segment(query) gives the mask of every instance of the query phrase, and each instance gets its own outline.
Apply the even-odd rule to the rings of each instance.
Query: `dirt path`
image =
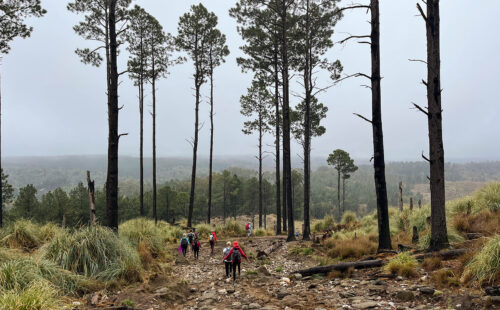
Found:
[[[202,244],[199,260],[194,260],[193,253],[189,251],[186,259],[175,250],[176,261],[170,276],[160,276],[147,283],[120,292],[110,298],[115,306],[124,300],[132,300],[136,309],[146,310],[167,309],[189,309],[212,310],[237,309],[288,310],[297,309],[418,309],[481,309],[480,296],[467,296],[466,291],[450,290],[438,290],[429,286],[428,276],[423,269],[419,271],[422,277],[408,280],[402,279],[383,279],[377,277],[378,269],[352,272],[347,278],[309,277],[290,280],[291,272],[318,264],[309,256],[290,254],[290,249],[300,245],[307,246],[299,242],[286,243],[282,237],[254,237],[250,239],[242,238],[238,240],[246,254],[252,257],[249,261],[242,260],[241,276],[234,282],[225,278],[225,269],[222,260],[222,252],[227,240],[219,240],[215,248],[215,255],[211,256],[208,241]],[[255,259],[256,253],[278,242],[284,244],[264,260]],[[108,309],[130,309],[116,306]]]

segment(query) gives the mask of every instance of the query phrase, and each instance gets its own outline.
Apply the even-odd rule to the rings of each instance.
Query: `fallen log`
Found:
[[[257,258],[262,259],[265,257],[267,257],[272,253],[278,249],[282,246],[283,246],[284,242],[280,241],[276,242],[275,242],[269,246],[269,247],[262,251],[261,250],[257,250]]]
[[[467,233],[466,235],[468,240],[472,240],[481,238],[482,236],[482,234],[480,233]]]
[[[422,260],[426,258],[435,257],[441,258],[443,260],[450,260],[462,255],[468,252],[471,249],[453,249],[455,250],[450,250],[438,252],[433,252],[417,255],[414,257],[418,260]]]
[[[300,270],[293,273],[298,273],[304,276],[310,276],[314,274],[326,274],[332,271],[345,271],[351,268],[358,269],[374,268],[382,266],[382,260],[369,260],[371,261],[350,262],[342,263],[333,265],[316,267]]]

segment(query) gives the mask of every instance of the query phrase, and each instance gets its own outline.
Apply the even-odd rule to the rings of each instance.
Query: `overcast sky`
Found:
[[[107,149],[107,113],[104,69],[83,65],[74,53],[75,48],[94,46],[76,35],[71,27],[82,18],[67,11],[65,0],[41,0],[48,13],[44,18],[29,21],[36,28],[31,38],[13,42],[11,53],[4,57],[0,68],[2,76],[2,152],[5,156],[105,154]],[[500,27],[500,0],[443,0],[441,6],[441,26],[444,145],[446,160],[494,160],[500,157],[498,138],[500,130],[500,41],[495,38]],[[412,0],[381,1],[382,95],[386,158],[390,160],[421,160],[420,153],[428,150],[426,118],[411,108],[411,101],[425,105],[426,91],[419,81],[426,75],[425,64],[408,62],[409,58],[426,58],[425,29]],[[239,49],[242,42],[236,30],[236,23],[227,13],[236,0],[204,0],[203,4],[219,17],[219,29],[227,35],[231,55],[215,73],[215,155],[247,155],[256,153],[256,136],[245,136],[240,130],[245,119],[240,115],[239,99],[251,82],[251,74],[242,74],[234,59],[242,54]],[[370,158],[372,153],[371,128],[367,123],[353,116],[353,112],[369,116],[371,112],[370,91],[359,86],[366,81],[351,79],[321,95],[320,100],[329,107],[328,117],[323,123],[328,130],[324,136],[313,140],[313,156],[325,156],[335,148],[342,148],[359,158]],[[193,136],[194,110],[192,62],[171,68],[171,74],[158,84],[158,157],[191,156],[191,147],[185,140]],[[139,114],[136,90],[125,75],[119,90],[121,104],[126,105],[120,114],[120,131],[130,133],[120,141],[120,154],[138,156]],[[139,4],[156,17],[168,32],[176,35],[178,18],[199,1],[183,0],[136,0]],[[368,45],[352,43],[342,46],[336,46],[327,54],[330,60],[341,59],[346,74],[370,71],[370,58]],[[348,12],[336,28],[334,41],[339,41],[348,34],[369,34],[368,14],[361,12]],[[199,155],[207,155],[209,150],[208,85],[203,88],[204,99],[199,115],[205,124],[200,134]],[[145,154],[151,156],[151,118],[148,112],[145,116]],[[122,70],[128,55],[124,52],[119,56]],[[295,143],[292,153],[301,153],[300,147]],[[145,99],[150,110],[150,95]],[[300,90],[299,85],[293,82],[294,88]]]

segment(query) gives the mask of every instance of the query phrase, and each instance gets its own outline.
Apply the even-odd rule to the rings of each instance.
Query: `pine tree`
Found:
[[[41,0],[8,0],[0,2],[0,62],[3,55],[9,53],[11,41],[18,37],[22,38],[26,38],[30,36],[33,30],[33,28],[25,24],[25,19],[32,17],[42,17],[47,11],[41,7]],[[1,88],[1,74],[0,77],[0,169],[2,172],[2,182],[0,182],[0,228],[3,227],[3,222],[4,190],[9,190],[9,188],[5,189],[3,187],[3,170],[1,162],[1,109],[2,105]]]

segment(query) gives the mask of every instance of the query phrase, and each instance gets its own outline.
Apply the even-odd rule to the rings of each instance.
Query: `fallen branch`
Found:
[[[283,246],[284,243],[282,242],[276,242],[274,243],[263,251],[259,250],[257,252],[257,258],[262,259],[265,257],[268,257],[270,254],[274,252],[282,246]]]
[[[422,254],[421,254],[414,257],[418,260],[422,260],[426,258],[433,257],[437,257],[442,259],[443,260],[450,260],[462,255],[468,252],[471,249],[453,249],[455,250],[450,250],[439,252],[433,252]]]
[[[382,260],[369,260],[371,261],[350,262],[342,263],[333,265],[316,267],[300,270],[293,273],[298,273],[304,276],[310,276],[314,274],[326,274],[332,271],[345,271],[351,268],[358,269],[374,268],[382,266]]]

